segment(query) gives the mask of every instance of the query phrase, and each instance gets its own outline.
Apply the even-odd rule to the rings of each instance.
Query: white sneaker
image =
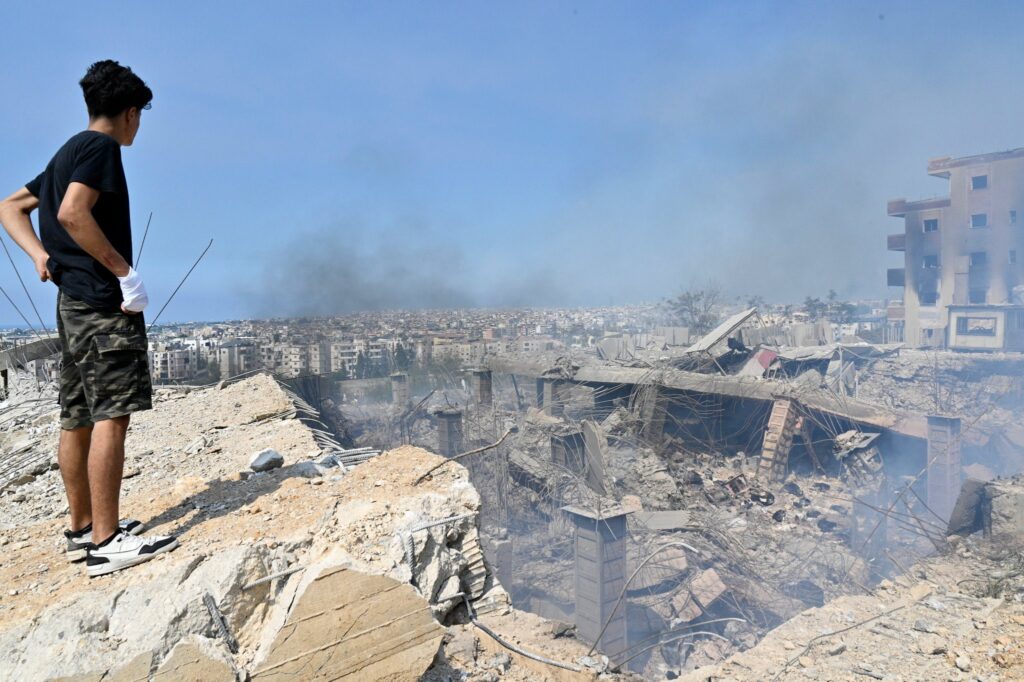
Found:
[[[148,561],[157,555],[177,548],[179,543],[174,537],[166,536],[136,537],[119,530],[110,538],[98,545],[90,544],[86,558],[87,573],[90,578],[107,574]]]
[[[69,562],[77,562],[85,559],[88,547],[92,541],[92,523],[77,532],[69,531],[63,531],[66,539],[66,556]],[[121,519],[118,527],[124,532],[131,535],[137,535],[147,528],[142,522],[132,519]]]

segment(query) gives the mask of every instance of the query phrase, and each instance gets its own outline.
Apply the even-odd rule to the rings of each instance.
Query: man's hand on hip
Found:
[[[118,277],[123,298],[123,302],[121,306],[122,311],[128,314],[136,314],[142,312],[148,304],[148,296],[141,278],[137,271],[131,266],[128,272],[124,277]]]
[[[43,282],[51,280],[52,276],[48,268],[47,264],[49,257],[47,253],[44,252],[32,258],[33,259],[36,271],[41,281]]]

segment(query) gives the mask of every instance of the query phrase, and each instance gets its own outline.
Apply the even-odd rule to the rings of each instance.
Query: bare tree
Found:
[[[689,327],[691,334],[702,335],[713,329],[718,321],[718,315],[716,311],[722,299],[722,292],[719,286],[713,282],[709,282],[700,287],[693,287],[666,301],[665,306],[669,314],[673,316],[678,323]]]

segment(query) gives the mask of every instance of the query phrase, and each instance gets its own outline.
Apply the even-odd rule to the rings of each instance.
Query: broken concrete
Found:
[[[235,682],[243,678],[234,668],[229,656],[214,641],[201,637],[193,636],[178,642],[152,677],[152,682]],[[124,674],[121,670],[115,674]]]
[[[704,682],[709,679],[754,682],[769,680],[850,680],[869,679],[900,680],[1014,680],[1024,678],[1024,651],[1019,644],[1024,636],[1024,605],[1014,596],[1024,589],[1024,576],[1019,569],[1019,557],[1002,552],[999,546],[964,541],[953,553],[924,560],[893,580],[884,580],[871,592],[841,597],[821,607],[810,609],[776,628],[749,650],[693,668],[679,679],[685,682]],[[961,674],[969,659],[972,677]]]
[[[430,668],[446,625],[465,617],[460,593],[472,600],[481,618],[502,618],[510,612],[508,597],[486,563],[476,525],[481,502],[462,465],[450,462],[419,484],[420,475],[445,459],[411,446],[387,452],[345,471],[337,467],[321,469],[312,460],[324,458],[300,420],[276,416],[287,412],[287,400],[268,377],[258,376],[223,388],[180,393],[159,391],[156,409],[142,414],[129,435],[129,466],[152,461],[125,482],[124,508],[159,532],[176,533],[183,546],[139,567],[89,581],[57,551],[62,519],[59,510],[40,520],[11,508],[0,536],[6,552],[0,575],[7,587],[0,596],[0,669],[21,681],[66,677],[84,679],[212,679],[258,674],[272,677],[294,663],[273,645],[283,626],[301,633],[309,609],[358,592],[354,585],[366,585],[364,602],[336,605],[338,613],[386,600],[372,609],[377,616],[400,604],[416,613],[374,631],[421,643],[390,655],[366,645],[370,633],[353,640],[357,631],[327,649],[324,662],[309,648],[309,660],[338,676],[367,679],[341,665],[349,650],[358,652],[355,669],[381,671],[382,679],[413,679]],[[252,452],[268,449],[280,453],[284,466],[241,478]],[[56,472],[48,471],[24,487],[26,506],[53,496]],[[239,649],[233,653],[203,600],[208,594]],[[520,659],[512,657],[509,679],[522,679]],[[507,629],[514,621],[499,620]]]
[[[284,459],[282,455],[276,451],[268,448],[253,455],[249,463],[249,467],[256,472],[266,472],[284,465]]]
[[[964,482],[948,525],[947,534],[951,536],[967,536],[982,531],[985,536],[1005,547],[1012,548],[1024,547],[1024,476],[1018,476],[1011,479],[1000,479],[986,482],[970,479]]]
[[[340,567],[324,569],[302,591],[284,626],[280,628],[269,651],[251,678],[256,682],[269,682],[279,680],[367,680],[412,681],[420,678],[434,659],[445,631],[433,618],[429,605],[413,587],[383,576],[368,575]]]

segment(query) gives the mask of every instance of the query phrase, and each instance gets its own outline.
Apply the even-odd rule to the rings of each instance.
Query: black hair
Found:
[[[92,64],[80,82],[90,118],[103,117],[114,117],[129,108],[148,109],[153,96],[152,91],[139,76],[132,72],[131,68],[112,60],[103,60]]]

